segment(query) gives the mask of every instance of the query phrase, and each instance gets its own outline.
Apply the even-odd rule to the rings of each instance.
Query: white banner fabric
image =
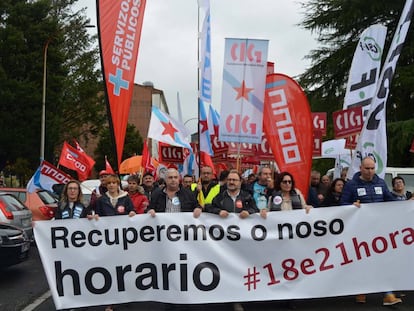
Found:
[[[386,123],[386,103],[389,95],[393,77],[399,57],[401,53],[410,25],[413,12],[413,0],[407,0],[402,13],[397,27],[383,67],[377,85],[376,91],[371,103],[369,112],[365,120],[363,128],[359,136],[357,144],[350,168],[348,171],[347,177],[351,179],[355,173],[359,171],[362,159],[367,156],[374,158],[376,165],[376,173],[382,178],[384,178],[387,164],[387,146]]]
[[[361,35],[354,54],[349,75],[343,108],[345,110],[357,106],[362,106],[364,118],[368,112],[373,95],[374,96],[380,72],[381,63],[387,28],[384,25],[376,24],[365,29]]]
[[[262,219],[258,214],[242,220],[233,213],[225,220],[216,215],[204,213],[196,220],[191,213],[169,214],[159,214],[153,219],[149,215],[102,217],[97,221],[84,219],[74,220],[39,221],[35,223],[34,231],[41,258],[55,304],[57,309],[96,305],[104,305],[140,301],[151,301],[186,304],[309,298],[414,289],[414,246],[414,200],[384,203],[364,204],[359,209],[353,205],[313,209],[307,215],[304,210],[268,213],[268,219]]]
[[[234,39],[226,38],[223,73],[223,80],[220,119],[220,123],[219,140],[224,142],[249,143],[261,143],[263,122],[264,97],[267,67],[268,40],[238,39]]]

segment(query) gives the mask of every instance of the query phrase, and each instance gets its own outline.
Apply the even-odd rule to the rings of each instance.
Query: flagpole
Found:
[[[197,112],[198,120],[197,133],[199,148],[197,148],[197,152],[198,172],[198,176],[201,176],[201,167],[200,146],[200,142],[201,144],[200,135],[200,106],[201,102],[200,93],[200,7],[201,6],[197,5],[198,9],[197,10],[197,59],[197,73],[198,103],[198,108]]]

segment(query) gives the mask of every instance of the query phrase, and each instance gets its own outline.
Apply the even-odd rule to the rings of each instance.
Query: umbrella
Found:
[[[140,155],[136,155],[138,156],[133,156],[129,158],[128,158],[121,163],[120,166],[119,170],[120,174],[129,174],[136,173],[140,171],[142,167],[142,156]]]
[[[140,172],[146,169],[142,165],[142,156],[140,155],[136,155],[138,156],[133,156],[124,160],[120,165],[120,166],[119,170],[120,174],[131,174]],[[151,161],[155,168],[157,168],[159,164],[154,158],[151,158]]]

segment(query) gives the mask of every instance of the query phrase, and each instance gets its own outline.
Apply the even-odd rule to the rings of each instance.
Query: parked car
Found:
[[[29,238],[29,239],[33,239],[32,216],[32,212],[21,202],[14,196],[12,194],[0,192],[0,222],[7,223],[23,229]]]
[[[21,262],[27,259],[29,255],[30,245],[30,240],[25,231],[20,228],[14,226],[9,224],[0,222],[0,268],[4,268]]]
[[[56,210],[58,204],[58,200],[55,195],[50,192],[46,190],[38,190],[34,192],[30,193],[24,188],[0,188],[0,191],[12,194],[18,199],[22,202],[30,209],[32,213],[32,217],[33,221],[42,220],[49,220],[54,218]]]

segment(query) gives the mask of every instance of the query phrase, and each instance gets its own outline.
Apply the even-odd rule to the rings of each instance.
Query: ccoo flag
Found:
[[[107,96],[107,104],[108,118],[113,135],[116,149],[117,167],[119,168],[122,156],[130,106],[133,91],[135,72],[146,0],[123,1],[121,0],[97,0],[98,32],[101,54],[101,61]]]
[[[309,103],[304,92],[297,82],[288,76],[281,74],[267,74],[266,84],[265,103],[263,119],[264,131],[278,167],[282,171],[288,171],[294,176],[296,183],[296,187],[306,196],[309,189],[310,174],[312,162],[313,138],[312,121]]]

